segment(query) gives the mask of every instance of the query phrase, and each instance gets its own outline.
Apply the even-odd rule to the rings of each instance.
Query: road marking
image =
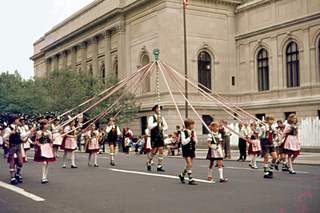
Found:
[[[154,176],[168,178],[175,179],[179,179],[179,177],[177,176],[170,175],[166,175],[151,173],[142,172],[126,170],[114,169],[109,168],[109,170],[119,172],[135,174],[150,176]],[[200,179],[196,179],[194,178],[195,181],[200,182],[207,183],[211,184],[215,182]]]
[[[256,171],[259,170],[257,171],[261,170],[260,171],[264,168],[258,169],[245,168],[237,167],[224,167],[222,168],[234,169],[243,170]],[[307,174],[310,172],[300,171],[295,171],[298,173],[303,173]],[[202,167],[208,167],[208,165],[199,165]],[[278,171],[276,170],[274,169],[274,171]]]
[[[1,181],[0,182],[0,186],[7,189],[22,195],[28,198],[32,199],[36,201],[44,201],[46,200],[42,198],[31,193],[27,192],[23,189],[12,185],[10,184],[5,183]]]

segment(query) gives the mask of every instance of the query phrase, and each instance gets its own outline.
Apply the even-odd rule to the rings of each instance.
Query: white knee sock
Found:
[[[223,177],[223,170],[224,169],[220,168],[218,170],[219,172],[219,176],[221,180]]]
[[[42,180],[46,179],[46,168],[47,162],[42,162]]]
[[[256,167],[256,160],[257,156],[255,154],[252,159],[252,161],[251,165],[254,167]]]
[[[75,160],[74,151],[72,151],[71,154],[71,161],[72,165],[75,165]]]
[[[45,175],[46,173],[45,177],[47,180],[48,172],[48,162],[46,162],[46,170]]]
[[[212,169],[208,168],[208,177],[212,177]]]
[[[288,156],[288,165],[290,170],[292,171],[293,170],[292,161],[292,157],[290,156]]]
[[[66,165],[66,159],[68,151],[64,151],[63,160],[63,165]]]
[[[97,163],[97,153],[94,153],[94,161],[96,165]]]

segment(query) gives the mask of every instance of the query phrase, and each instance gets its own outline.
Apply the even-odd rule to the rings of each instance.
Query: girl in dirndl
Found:
[[[48,120],[44,119],[40,121],[40,130],[36,133],[36,137],[35,141],[36,145],[37,145],[35,154],[34,159],[35,162],[42,162],[42,176],[41,183],[43,184],[48,183],[47,175],[48,173],[48,162],[52,162],[56,161],[56,159],[53,153],[52,149],[52,145],[53,141],[51,132],[47,129],[49,128]]]
[[[91,158],[92,153],[94,156],[94,166],[97,167],[98,167],[97,160],[97,154],[99,151],[99,145],[98,140],[99,136],[99,132],[96,128],[95,124],[92,124],[90,130],[87,134],[88,134],[88,142],[86,145],[86,153],[89,153],[88,164],[88,166],[91,166],[91,162],[90,164]]]
[[[223,156],[222,143],[221,145],[222,139],[220,132],[219,134],[219,130],[220,124],[217,122],[212,122],[209,127],[211,131],[212,132],[208,134],[208,140],[207,138],[208,143],[208,147],[209,147],[206,159],[210,160],[210,164],[208,170],[208,176],[207,180],[215,182],[215,181],[212,177],[212,169],[214,164],[214,160],[216,160],[218,165],[218,169],[220,178],[220,182],[227,182],[228,180],[223,177],[223,171],[222,164]]]
[[[59,123],[60,123],[59,119],[57,118],[56,118],[53,125],[52,126],[52,132],[54,140],[53,143],[53,152],[56,158],[60,157],[58,155],[60,145],[61,147],[62,141],[61,133],[63,133],[63,129],[61,127]]]
[[[72,120],[66,128],[65,126],[64,132],[67,133],[64,137],[62,143],[60,147],[61,150],[64,150],[63,163],[63,168],[66,168],[66,158],[68,153],[70,153],[71,161],[71,168],[78,168],[75,164],[75,159],[74,152],[77,148],[76,135],[78,132],[76,132],[75,127],[75,120]]]
[[[295,174],[297,173],[293,170],[293,166],[292,164],[293,162],[297,157],[300,153],[300,143],[298,137],[298,128],[297,124],[298,120],[295,114],[293,113],[289,115],[287,120],[287,124],[283,133],[279,141],[283,141],[282,140],[285,136],[286,138],[283,145],[283,151],[287,156],[288,154],[288,161],[289,173],[291,174]]]
[[[248,155],[253,155],[253,157],[249,165],[252,169],[258,169],[258,167],[256,165],[256,159],[261,153],[261,149],[260,140],[259,138],[261,134],[261,132],[257,131],[257,124],[255,123],[251,123],[251,128],[248,135],[250,138],[251,143],[249,144]]]

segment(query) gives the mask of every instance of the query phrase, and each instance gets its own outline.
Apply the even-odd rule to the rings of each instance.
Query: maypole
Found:
[[[154,49],[153,52],[155,57],[156,65],[156,73],[157,89],[157,95],[158,101],[159,117],[160,115],[161,110],[160,103],[160,86],[159,71],[158,67],[159,65],[159,58],[160,50],[158,49]]]
[[[186,11],[187,1],[189,0],[183,0],[183,14],[184,30],[184,51],[185,59],[184,57],[185,71],[185,77],[187,78],[187,47],[186,30]],[[185,81],[185,96],[187,100],[188,98],[188,83],[186,79]],[[189,102],[185,101],[185,113],[187,119],[188,117],[188,103]]]

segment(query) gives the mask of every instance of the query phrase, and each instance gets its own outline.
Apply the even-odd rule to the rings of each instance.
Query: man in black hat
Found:
[[[169,128],[165,120],[161,115],[160,117],[160,110],[162,110],[162,106],[156,105],[151,109],[154,113],[154,115],[149,117],[148,122],[148,127],[151,132],[151,142],[152,150],[149,154],[148,159],[147,163],[146,161],[148,171],[151,171],[151,162],[153,158],[156,154],[157,150],[159,150],[158,161],[157,171],[162,171],[162,172],[166,171],[162,168],[163,153],[164,143],[163,135],[163,131],[165,131]]]

